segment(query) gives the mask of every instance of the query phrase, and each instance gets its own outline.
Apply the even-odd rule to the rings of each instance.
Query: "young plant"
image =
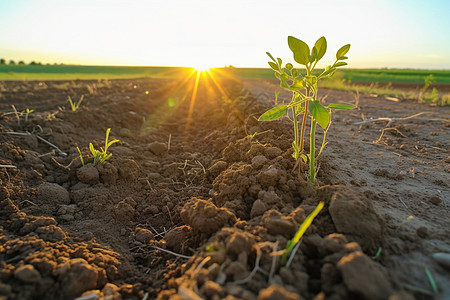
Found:
[[[112,156],[112,153],[108,154],[107,151],[110,146],[114,143],[120,141],[116,139],[108,142],[109,133],[111,129],[112,128],[108,128],[106,132],[105,147],[104,149],[100,147],[100,150],[96,150],[91,142],[89,145],[89,147],[92,154],[94,158],[94,165],[101,164],[103,164],[106,160]]]
[[[79,153],[80,159],[83,167],[84,165],[85,167],[85,165],[82,153],[81,152],[81,151],[77,145],[77,149]]]
[[[74,103],[69,95],[68,100],[70,104],[72,112],[73,111],[77,111],[79,108],[84,98],[84,95],[82,95],[79,100],[79,101],[75,103],[75,101]]]
[[[280,80],[280,86],[292,93],[291,101],[287,104],[277,106],[267,111],[259,117],[259,121],[270,121],[278,119],[287,114],[291,111],[294,130],[294,141],[291,143],[294,150],[293,157],[297,160],[301,157],[305,163],[309,162],[309,179],[313,184],[316,180],[316,173],[315,134],[317,124],[327,132],[330,124],[330,109],[352,109],[356,107],[352,105],[330,104],[324,107],[317,98],[319,80],[324,78],[333,76],[338,68],[348,64],[343,61],[347,59],[346,54],[350,48],[350,44],[345,45],[338,50],[336,54],[336,60],[333,65],[329,65],[318,75],[314,75],[313,72],[319,60],[324,56],[327,49],[327,43],[325,37],[319,38],[311,50],[307,44],[295,37],[289,36],[288,41],[289,47],[293,53],[294,60],[305,67],[305,71],[301,71],[297,69],[289,62],[283,67],[281,58],[276,59],[268,52],[266,52],[272,61],[267,62],[275,73],[275,77]],[[311,117],[310,134],[310,149],[309,154],[304,154],[304,141],[307,119],[309,115]],[[324,138],[321,149],[326,145]],[[299,124],[299,116],[303,115],[301,122]]]
[[[324,207],[324,202],[319,202],[319,203],[314,210],[304,221],[300,226],[299,228],[292,239],[288,241],[288,242],[284,251],[281,258],[281,263],[283,264],[285,263],[288,256],[292,251],[298,242],[299,242],[303,235],[312,223],[314,219]]]
[[[27,108],[24,112],[25,116],[25,120],[26,124],[28,122],[28,118],[31,113],[35,111],[32,109]]]

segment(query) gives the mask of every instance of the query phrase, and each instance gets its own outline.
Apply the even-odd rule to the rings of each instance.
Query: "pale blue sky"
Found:
[[[266,51],[293,63],[292,55],[287,45],[287,36],[292,35],[303,40],[311,45],[322,35],[327,38],[329,50],[323,59],[323,65],[334,62],[336,49],[347,43],[353,44],[348,54],[350,67],[370,67],[450,69],[450,0],[323,0],[319,1],[293,0],[276,1],[260,0],[76,0],[69,1],[52,0],[0,0],[0,58],[29,61],[54,62],[106,65],[159,65],[212,67],[230,65],[241,67],[265,67],[267,62]]]

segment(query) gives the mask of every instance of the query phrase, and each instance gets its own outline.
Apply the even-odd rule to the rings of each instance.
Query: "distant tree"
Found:
[[[16,64],[14,60],[10,60],[9,63],[11,65],[15,65]]]
[[[18,65],[25,65],[25,62],[22,60],[18,62]]]
[[[38,64],[34,61],[31,61],[29,65],[36,65]]]
[[[6,64],[6,63],[5,59],[1,58],[0,61],[1,66],[2,65]]]

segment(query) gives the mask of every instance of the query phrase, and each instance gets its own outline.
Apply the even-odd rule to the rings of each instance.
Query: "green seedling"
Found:
[[[84,161],[81,151],[77,145],[77,150],[78,150],[81,162],[84,167],[85,165]]]
[[[84,99],[84,95],[82,95],[78,101],[79,102],[74,103],[69,95],[68,100],[69,104],[70,102],[71,110],[73,111],[77,111],[79,108],[81,104]]]
[[[428,268],[425,268],[425,272],[432,288],[434,293],[437,294],[439,292],[438,289],[437,285]]]
[[[92,154],[94,158],[94,165],[101,164],[102,164],[108,159],[112,156],[112,153],[108,154],[107,151],[110,146],[114,143],[120,141],[116,139],[108,142],[108,139],[111,128],[108,128],[106,132],[105,147],[104,149],[100,147],[100,150],[96,150],[91,142],[89,145],[89,147]]]
[[[24,112],[25,116],[25,120],[26,124],[28,122],[28,118],[31,113],[35,111],[32,109],[27,108]]]
[[[288,241],[288,242],[284,251],[281,258],[281,263],[283,264],[285,263],[288,256],[294,248],[297,243],[299,242],[303,235],[312,223],[314,219],[324,207],[324,202],[320,202],[314,210],[304,221],[300,226],[299,228],[292,239]]]
[[[375,255],[373,256],[372,257],[373,260],[376,260],[380,255],[382,251],[382,249],[383,248],[379,247]]]
[[[252,134],[248,134],[246,135],[252,139],[258,135],[260,135],[268,132],[272,132],[274,130],[269,130],[271,129],[260,132],[255,132]]]
[[[288,90],[292,93],[292,97],[289,103],[277,106],[267,111],[260,116],[259,121],[270,121],[278,119],[291,112],[294,129],[294,141],[291,143],[294,150],[293,157],[298,161],[300,157],[306,164],[309,160],[309,179],[313,184],[316,180],[316,172],[315,135],[317,123],[325,132],[329,129],[330,119],[330,113],[331,109],[352,109],[357,106],[352,105],[336,104],[322,105],[317,98],[319,80],[324,78],[333,76],[338,68],[348,64],[343,61],[347,59],[346,54],[350,48],[350,44],[345,45],[338,50],[336,54],[336,60],[333,65],[328,65],[318,76],[312,74],[318,62],[324,55],[327,49],[327,43],[325,37],[319,38],[311,50],[307,44],[294,37],[288,36],[288,44],[294,56],[294,60],[305,67],[305,71],[301,71],[297,69],[289,62],[283,67],[281,58],[276,59],[268,52],[266,52],[272,61],[267,62],[275,73],[275,77],[279,79],[281,87]],[[309,154],[304,154],[304,139],[308,115],[311,116],[310,135],[310,149]],[[299,116],[303,115],[301,123],[299,125]],[[324,140],[321,149],[325,144],[325,138]]]

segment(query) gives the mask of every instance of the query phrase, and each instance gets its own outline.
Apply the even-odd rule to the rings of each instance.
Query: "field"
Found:
[[[356,91],[367,94],[377,94],[383,96],[389,96],[404,99],[424,101],[440,105],[448,105],[450,101],[450,70],[421,70],[399,69],[340,69],[334,77],[324,82],[322,86],[335,89]],[[140,67],[118,66],[90,66],[68,65],[0,65],[0,81],[21,80],[19,81],[40,80],[103,80],[133,78],[176,78],[194,70],[193,68],[171,67]],[[245,79],[273,79],[273,71],[265,68],[236,68],[231,67],[215,68],[216,71],[228,74],[236,78]],[[425,91],[421,92],[424,87],[426,80],[432,76],[430,84]],[[315,73],[321,73],[320,68]]]
[[[292,157],[292,128],[287,118],[271,122],[258,122],[256,118],[273,105],[273,96],[279,85],[269,70],[225,68],[199,73],[187,68],[137,68],[56,66],[0,66],[0,211],[0,299],[109,299],[437,299],[448,299],[450,295],[449,143],[450,107],[372,93],[355,93],[356,80],[383,83],[404,78],[417,85],[411,91],[418,93],[429,73],[425,71],[347,70],[337,79],[346,89],[320,89],[319,96],[324,103],[357,104],[358,109],[333,112],[327,145],[322,156],[316,185],[312,185]],[[326,205],[308,229],[289,265],[280,263],[280,252],[320,201]],[[105,146],[105,133],[111,127],[110,140],[119,139],[107,151],[113,155],[103,164],[94,164],[89,144],[98,149]],[[437,85],[450,85],[449,72],[432,71]],[[83,95],[84,99],[77,111],[71,111],[68,96],[76,102]],[[290,95],[280,92],[279,101],[285,101]]]

